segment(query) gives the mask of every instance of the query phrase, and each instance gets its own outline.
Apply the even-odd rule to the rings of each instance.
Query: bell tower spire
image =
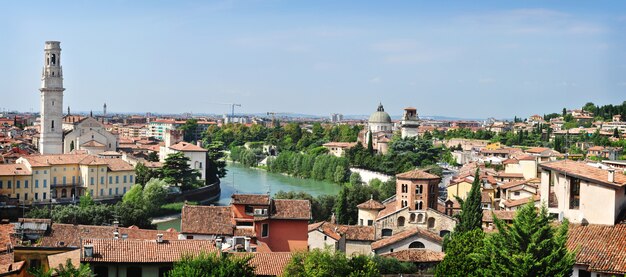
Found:
[[[46,41],[44,49],[44,65],[41,78],[42,82],[40,90],[41,99],[40,122],[40,133],[39,152],[42,154],[63,154],[62,141],[62,121],[63,93],[65,89],[63,87],[63,74],[61,64],[61,53],[60,42],[56,41]]]

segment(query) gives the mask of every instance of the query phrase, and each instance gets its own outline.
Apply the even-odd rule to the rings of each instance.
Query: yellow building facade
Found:
[[[55,155],[28,156],[19,158],[15,164],[0,164],[0,194],[27,204],[39,202],[60,201],[65,201],[78,198],[87,192],[97,199],[112,198],[122,196],[135,183],[135,173],[132,165],[120,159],[114,158],[102,158],[97,156],[85,154],[61,154]]]

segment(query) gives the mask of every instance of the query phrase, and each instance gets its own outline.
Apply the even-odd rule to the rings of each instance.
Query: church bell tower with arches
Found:
[[[62,124],[63,94],[64,90],[63,85],[63,74],[61,64],[61,53],[60,42],[56,41],[46,41],[44,49],[44,66],[42,72],[42,82],[40,90],[41,99],[40,122],[40,129],[39,152],[42,154],[63,154],[62,142],[63,138]]]

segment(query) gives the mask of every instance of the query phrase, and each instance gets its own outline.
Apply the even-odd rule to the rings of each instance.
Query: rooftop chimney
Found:
[[[215,245],[217,249],[217,250],[221,252],[222,246],[222,240],[221,238],[217,238],[215,241]]]
[[[200,140],[199,139],[196,143],[198,147],[202,147],[202,141]]]
[[[163,234],[159,233],[158,235],[157,233],[157,237],[156,242],[158,243],[162,243],[163,241]]]
[[[93,245],[89,244],[85,244],[87,245],[84,245],[84,256],[87,257],[93,257]]]
[[[114,231],[113,233],[114,237],[114,239],[119,239],[119,232],[118,231]]]
[[[615,180],[615,169],[613,168],[609,168],[608,171],[608,182],[613,183]]]
[[[251,251],[250,246],[250,239],[249,237],[245,237],[245,244],[244,246],[245,252],[249,252]]]

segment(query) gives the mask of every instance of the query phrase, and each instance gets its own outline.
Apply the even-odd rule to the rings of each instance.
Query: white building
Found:
[[[182,152],[185,157],[189,158],[190,167],[197,170],[201,174],[200,179],[206,179],[205,170],[205,166],[206,154],[207,150],[199,146],[200,142],[198,142],[198,145],[193,144],[182,141],[182,132],[174,130],[168,130],[165,135],[165,145],[160,147],[159,156],[160,162],[164,162],[166,157],[171,154]]]
[[[63,93],[65,89],[63,87],[63,74],[61,64],[61,53],[60,42],[56,41],[46,41],[44,51],[44,67],[42,71],[42,82],[40,90],[41,94],[40,129],[39,152],[42,154],[63,154],[62,141],[63,132],[62,125]]]
[[[73,124],[72,130],[67,133],[64,138],[63,145],[64,153],[69,153],[74,150],[84,150],[91,154],[98,154],[107,151],[116,151],[118,146],[118,137],[107,131],[104,125],[92,117],[87,117]]]

